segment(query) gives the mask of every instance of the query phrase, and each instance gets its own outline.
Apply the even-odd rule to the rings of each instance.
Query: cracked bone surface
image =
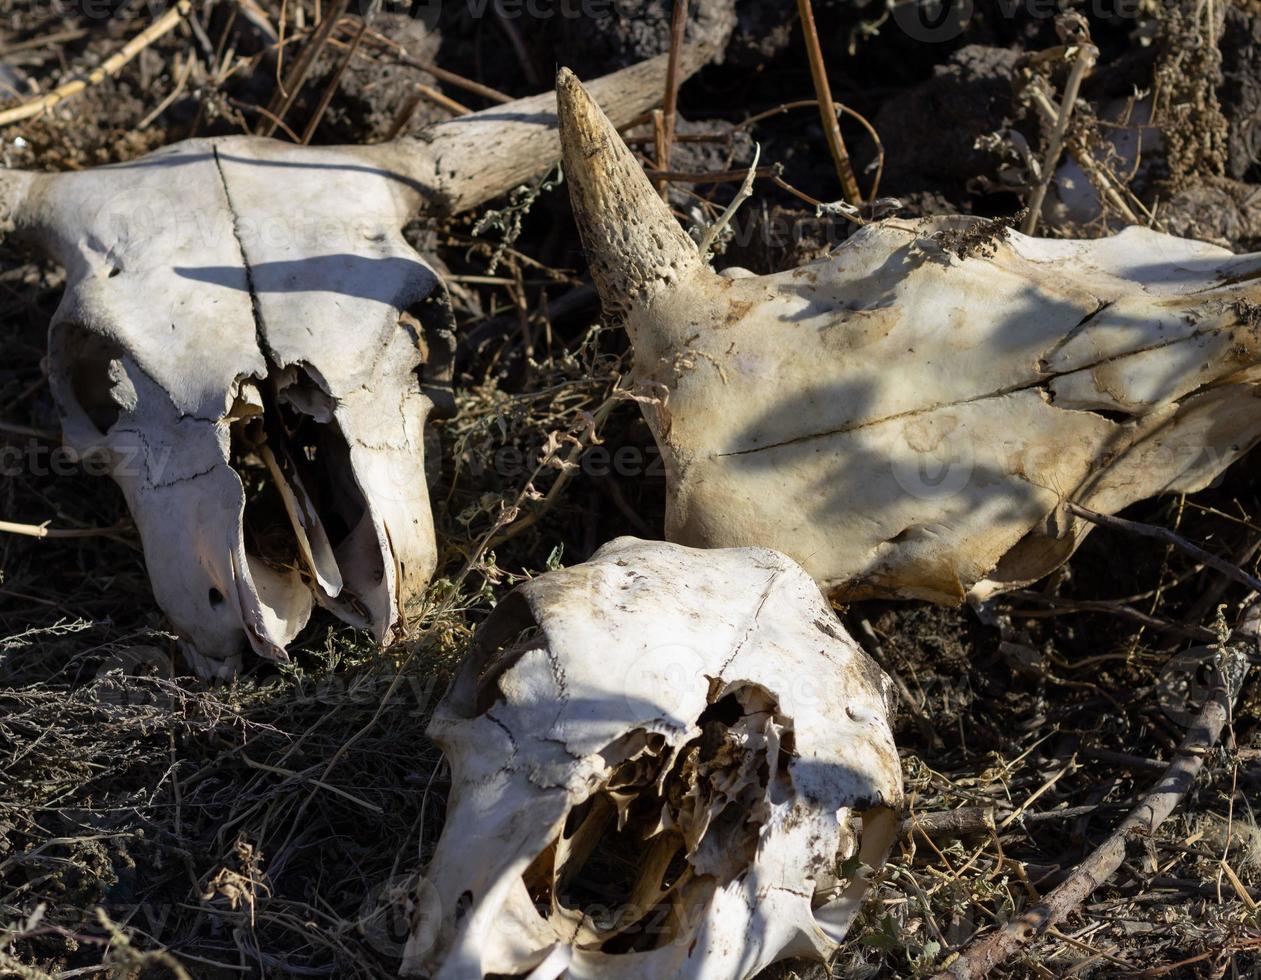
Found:
[[[637,163],[574,76],[563,70],[557,82],[562,142],[576,219],[605,308],[622,316],[634,347],[634,379],[656,402],[643,407],[667,465],[666,538],[694,546],[765,545],[792,555],[838,601],[888,594],[952,604],[1037,580],[1066,560],[1091,526],[1065,515],[1065,500],[1108,514],[1155,494],[1201,490],[1261,437],[1261,255],[1243,255],[1136,227],[1100,240],[1038,240],[1013,232],[994,234],[969,218],[889,219],[864,226],[824,259],[774,275],[711,271],[655,193]]]
[[[608,980],[748,977],[781,958],[826,958],[843,938],[896,836],[902,804],[901,770],[889,725],[886,676],[845,632],[817,586],[800,567],[779,553],[759,548],[701,550],[622,537],[602,547],[587,563],[543,575],[512,591],[484,623],[428,729],[450,761],[452,774],[445,828],[418,893],[417,916],[404,951],[402,973],[451,980],[525,974]]]
[[[49,329],[49,371],[68,446],[107,459],[140,531],[155,598],[187,643],[194,667],[203,675],[229,675],[240,666],[244,644],[266,659],[279,660],[317,602],[383,640],[417,600],[434,570],[436,551],[424,466],[424,427],[443,373],[434,346],[450,338],[451,312],[439,274],[404,239],[401,228],[417,214],[443,215],[474,206],[542,172],[559,158],[553,95],[549,92],[436,125],[415,139],[374,146],[313,148],[248,136],[183,141],[128,163],[64,175],[0,171],[0,226],[34,241],[67,269],[67,288]],[[617,120],[626,123],[660,99],[666,59],[658,58],[602,78],[598,96]],[[684,69],[698,68],[706,52],[690,49]]]

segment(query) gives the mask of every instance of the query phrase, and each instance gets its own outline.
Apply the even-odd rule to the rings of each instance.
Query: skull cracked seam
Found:
[[[602,547],[587,563],[539,576],[511,592],[485,621],[428,728],[452,767],[445,828],[418,890],[401,973],[441,980],[478,980],[490,976],[568,977],[572,980],[733,980],[752,976],[773,962],[794,956],[827,960],[845,935],[898,833],[903,800],[900,765],[889,723],[889,679],[845,632],[814,581],[790,559],[764,548],[701,550],[622,537]]]
[[[886,219],[863,226],[829,256],[789,271],[761,277],[737,268],[715,274],[657,196],[617,133],[571,72],[561,71],[557,85],[564,160],[577,222],[604,307],[622,316],[634,347],[633,377],[646,395],[642,408],[667,464],[667,539],[699,547],[763,544],[794,556],[837,601],[884,595],[953,603],[1033,582],[1066,561],[1091,527],[1067,514],[1066,501],[1109,514],[1151,495],[1201,490],[1261,437],[1261,254],[1244,255],[1135,227],[1099,240],[1040,240],[1007,230],[992,235],[970,218]]]
[[[253,137],[199,138],[175,144],[128,163],[71,174],[0,171],[0,227],[32,241],[65,267],[68,283],[49,332],[49,374],[67,445],[108,462],[140,532],[154,595],[184,641],[191,663],[202,676],[228,676],[241,666],[242,638],[260,657],[279,661],[317,603],[383,641],[417,602],[435,567],[436,549],[424,466],[424,426],[435,401],[448,403],[453,320],[445,288],[433,266],[408,245],[400,229],[420,212],[437,217],[473,207],[543,172],[560,156],[550,92],[451,120],[410,139],[374,146],[313,148]],[[598,97],[624,125],[659,99],[666,61],[659,57],[601,79]],[[684,70],[693,72],[709,54],[697,46],[685,52]]]

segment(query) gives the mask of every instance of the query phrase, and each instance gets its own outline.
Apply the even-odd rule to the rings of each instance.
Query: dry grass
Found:
[[[358,634],[318,617],[298,642],[292,669],[252,671],[226,687],[182,677],[175,645],[150,597],[137,537],[114,485],[50,463],[51,444],[24,431],[58,427],[40,365],[44,331],[58,299],[61,273],[8,245],[0,258],[0,307],[7,348],[0,370],[0,437],[21,462],[0,486],[0,519],[109,532],[64,540],[0,536],[0,976],[87,976],[115,967],[121,975],[384,977],[397,968],[409,890],[441,828],[448,775],[423,727],[453,665],[487,610],[518,579],[582,559],[609,537],[660,527],[664,482],[634,402],[612,399],[627,347],[621,334],[594,321],[598,311],[571,268],[580,258],[562,187],[529,195],[531,210],[416,232],[459,274],[498,277],[508,284],[467,283],[457,291],[462,342],[457,420],[436,425],[441,467],[434,497],[443,557],[424,612],[384,654]],[[906,840],[832,970],[835,976],[925,975],[975,935],[1042,894],[1102,838],[1155,777],[1179,738],[1196,672],[1175,656],[1210,637],[1217,605],[1242,596],[1164,545],[1097,530],[1062,576],[977,615],[971,612],[873,603],[843,611],[848,627],[901,680],[914,705],[899,712],[898,733],[912,813],[989,807],[995,822],[960,835]],[[1182,808],[1070,922],[1008,967],[1011,976],[1119,975],[1152,969],[1165,976],[1255,976],[1261,968],[1261,859],[1254,800],[1261,799],[1261,687],[1255,674],[1239,703],[1232,737]],[[26,146],[4,145],[10,163],[63,168],[129,157],[184,134],[194,112],[202,132],[231,131],[270,90],[258,66],[233,78],[193,77],[183,99],[141,132],[134,127],[175,85],[197,39],[177,32],[59,116],[20,128]],[[1247,463],[1195,499],[1155,502],[1132,513],[1240,560],[1261,537],[1261,488]],[[541,464],[590,446],[597,414],[604,448],[638,461],[622,474]],[[70,26],[32,4],[8,3],[5,45]],[[70,64],[117,45],[101,34],[55,44]],[[27,67],[37,76],[53,71],[47,50]],[[118,33],[127,37],[145,16],[137,10]]]

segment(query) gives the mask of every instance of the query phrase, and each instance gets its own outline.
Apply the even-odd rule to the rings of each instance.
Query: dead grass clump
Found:
[[[1217,90],[1222,82],[1222,57],[1218,44],[1224,24],[1225,6],[1178,1],[1163,5],[1158,38],[1162,53],[1155,75],[1153,120],[1162,127],[1170,188],[1174,192],[1205,178],[1220,177],[1225,174],[1228,155],[1229,126],[1218,101]]]
[[[600,322],[563,187],[523,191],[500,218],[408,230],[447,264],[458,321],[457,416],[433,426],[440,571],[404,636],[382,654],[358,634],[318,615],[293,647],[293,666],[256,668],[227,686],[194,681],[153,603],[138,542],[117,488],[56,454],[57,420],[40,366],[62,274],[7,245],[0,246],[0,314],[6,329],[0,374],[0,519],[78,531],[90,536],[39,539],[0,534],[0,975],[121,975],[389,977],[395,971],[427,856],[440,830],[449,777],[424,724],[478,623],[515,581],[585,557],[616,534],[659,535],[665,487],[661,461],[634,401],[657,393],[620,390],[627,347],[621,331]],[[1095,533],[1057,576],[976,612],[874,602],[841,610],[852,632],[897,679],[898,738],[913,819],[953,818],[906,836],[832,972],[839,977],[922,976],[942,967],[973,938],[1044,895],[1105,837],[1171,758],[1203,681],[1193,651],[1213,642],[1217,606],[1237,604],[1243,592],[1162,543]],[[1261,671],[1253,671],[1227,735],[1182,808],[1067,922],[1008,966],[1008,976],[1122,975],[1231,976],[1261,969],[1261,881],[1253,807],[1261,795]],[[282,71],[239,4],[198,5],[199,27],[173,33],[54,117],[0,132],[8,165],[71,168],[131,157],[179,137],[257,127]],[[1187,3],[1165,20],[1169,45],[1159,105],[1174,116],[1170,161],[1175,176],[1220,170],[1212,34]],[[41,81],[100,58],[146,22],[146,4],[121,8],[115,29],[26,0],[0,0],[0,50],[67,31],[84,33],[6,56],[4,64]],[[1143,505],[1133,517],[1167,527],[1253,571],[1261,535],[1261,482],[1246,463],[1199,495]],[[791,52],[764,73],[729,68],[683,108],[713,117],[679,129],[681,140],[726,130],[773,99],[787,103],[812,93],[806,62]],[[830,67],[840,100],[905,87],[949,54],[949,45],[913,46],[889,24],[862,43],[881,46],[852,84]],[[765,162],[796,164],[812,188],[836,179],[804,116],[771,117],[758,129]],[[409,94],[365,82],[353,92],[358,115],[334,101],[316,143],[379,132]],[[443,24],[442,62],[476,77],[499,27],[458,18]],[[767,242],[764,224],[737,227],[734,241],[767,265],[796,262],[795,249]],[[368,33],[355,60],[361,82],[400,64],[397,50]],[[737,185],[678,184],[672,188],[712,220]],[[313,4],[286,3],[287,65],[313,30]],[[319,65],[290,122],[302,132],[329,77]],[[943,246],[981,250],[1011,222],[989,221]],[[773,229],[814,213],[758,184],[775,205]],[[333,65],[354,38],[349,17],[330,41]],[[1010,190],[999,202],[977,197],[976,213],[1013,212]],[[978,6],[978,30],[1010,31]],[[145,116],[174,91],[170,104],[143,128]],[[257,5],[277,26],[281,3]],[[824,161],[817,184],[805,161]],[[452,92],[480,109],[475,93]]]

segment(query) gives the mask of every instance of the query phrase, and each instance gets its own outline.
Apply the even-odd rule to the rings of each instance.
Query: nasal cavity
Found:
[[[108,338],[91,332],[81,325],[68,324],[61,327],[53,344],[54,356],[53,371],[61,374],[63,382],[68,382],[72,399],[101,434],[107,433],[117,421],[121,413],[121,407],[114,395],[119,380],[118,369],[127,353],[118,343]]]
[[[450,300],[445,288],[438,286],[423,300],[412,305],[400,315],[399,326],[410,333],[422,356],[422,364],[418,372],[423,393],[431,400],[433,407],[430,417],[441,419],[454,418],[455,412],[453,381],[456,344],[456,323]]]

